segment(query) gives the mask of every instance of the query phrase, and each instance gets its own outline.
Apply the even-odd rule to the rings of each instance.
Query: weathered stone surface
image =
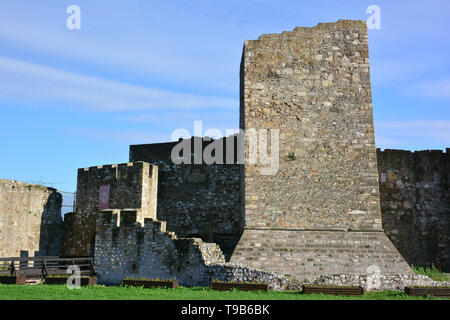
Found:
[[[11,180],[6,180],[0,179],[0,257],[19,257],[22,251],[26,251],[28,256],[43,255],[59,255],[60,251],[61,229],[61,212],[62,196],[55,189],[37,185]]]
[[[183,286],[208,285],[207,265],[225,261],[222,253],[217,245],[213,243],[206,243],[198,238],[177,238],[175,233],[165,231],[165,222],[145,218],[143,226],[136,220],[136,212],[130,211],[126,212],[120,210],[120,224],[117,213],[110,211],[103,211],[99,214],[97,222],[97,230],[95,246],[95,260],[97,264],[98,282],[104,284],[119,284],[121,280],[129,277],[138,278],[163,279],[167,280],[172,279],[177,280]]]
[[[267,270],[251,267],[247,265],[236,263],[231,263],[218,263],[209,265],[207,269],[207,278],[208,284],[212,281],[216,280],[230,282],[244,282],[263,283],[267,283],[272,290],[301,290],[302,283],[299,280],[292,277],[284,276]]]
[[[212,280],[266,282],[272,290],[300,290],[301,284],[297,280],[268,271],[241,264],[225,263],[224,257],[219,247],[213,243],[206,243],[198,238],[177,238],[173,232],[167,232],[165,222],[146,218],[143,227],[136,219],[136,211],[130,210],[103,210],[98,215],[95,248],[95,260],[97,265],[98,281],[101,284],[118,285],[122,279],[131,278],[143,278],[167,280],[171,279],[176,280],[183,286],[208,286]]]
[[[424,275],[391,273],[371,274],[365,273],[361,274],[355,273],[350,274],[344,274],[322,275],[314,277],[309,277],[297,278],[296,280],[304,284],[327,285],[340,285],[361,286],[367,291],[377,291],[390,290],[403,291],[405,286],[429,286],[434,287],[449,286],[450,282],[439,281],[435,281]]]
[[[280,128],[280,169],[275,175],[260,175],[260,165],[245,165],[245,227],[349,229],[357,230],[364,229],[381,230],[381,220],[373,123],[371,91],[369,71],[367,29],[364,22],[341,20],[336,23],[322,23],[312,28],[296,28],[291,32],[263,35],[257,40],[249,40],[245,42],[241,65],[241,128],[247,130],[251,128]],[[248,142],[245,150],[248,157]],[[259,199],[254,201],[250,200],[255,196]]]
[[[301,272],[293,275],[284,275],[271,271],[264,265],[260,268],[240,263],[225,263],[223,254],[216,244],[206,243],[198,238],[177,238],[174,233],[166,231],[164,222],[146,218],[143,226],[136,220],[137,212],[133,210],[105,210],[99,213],[97,221],[97,231],[95,247],[95,260],[97,264],[98,280],[99,284],[118,285],[122,279],[131,278],[144,278],[166,280],[177,280],[182,286],[208,286],[213,280],[246,282],[267,283],[270,289],[277,290],[300,290],[303,284],[354,285],[359,285],[368,290],[403,290],[404,286],[418,285],[423,286],[436,286],[449,285],[450,283],[434,281],[425,276],[397,273],[395,269],[388,272],[383,271],[375,276],[366,272],[360,273],[358,267],[354,268],[352,273],[310,274]],[[357,266],[359,262],[353,261]]]
[[[318,231],[284,230],[258,230],[246,229],[232,257],[230,262],[245,263],[254,267],[292,276],[298,276],[316,274],[354,273],[366,273],[370,266],[376,266],[384,273],[412,274],[412,271],[383,232]]]
[[[450,271],[450,191],[449,187],[450,177],[450,148],[444,154],[441,150],[427,151],[419,151],[413,152],[398,150],[378,150],[378,162],[380,178],[381,203],[383,228],[390,239],[409,264],[424,266],[429,266],[433,264],[442,270]]]
[[[336,23],[322,23],[312,28],[296,28],[291,32],[263,35],[257,40],[245,41],[241,64],[241,129],[276,128],[280,130],[279,152],[280,158],[279,171],[274,175],[260,175],[261,165],[245,165],[243,175],[245,188],[241,189],[244,200],[245,230],[231,258],[230,262],[244,262],[252,266],[279,272],[299,275],[303,273],[328,274],[336,272],[365,272],[369,266],[376,265],[386,272],[412,273],[410,268],[382,232],[376,152],[375,148],[369,68],[367,30],[365,22],[341,20]],[[246,140],[245,155],[249,156],[249,144]]]

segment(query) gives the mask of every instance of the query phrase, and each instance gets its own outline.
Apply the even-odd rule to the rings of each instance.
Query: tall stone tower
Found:
[[[378,267],[382,272],[411,273],[410,268],[382,231],[369,66],[367,26],[364,21],[339,20],[335,23],[323,23],[311,28],[296,28],[291,32],[262,35],[259,39],[245,42],[241,64],[240,127],[246,131],[250,129],[279,129],[279,169],[275,175],[261,175],[261,165],[247,165],[243,168],[245,229],[231,258],[231,262],[242,262],[284,274],[366,273],[369,266]],[[249,146],[246,141],[246,157],[249,153]]]

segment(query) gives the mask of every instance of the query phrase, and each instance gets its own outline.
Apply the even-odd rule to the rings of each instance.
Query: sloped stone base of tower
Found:
[[[230,260],[233,263],[243,263],[252,267],[267,270],[283,275],[290,275],[296,277],[336,274],[362,274],[378,270],[382,273],[413,274],[411,269],[387,237],[382,231],[377,232],[341,231],[311,231],[289,230],[259,229],[245,229],[237,246]]]

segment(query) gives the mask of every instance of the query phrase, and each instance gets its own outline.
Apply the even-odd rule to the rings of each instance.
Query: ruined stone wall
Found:
[[[220,249],[216,244],[203,242],[200,238],[179,238],[172,232],[166,232],[166,222],[146,218],[143,225],[136,221],[136,212],[132,210],[104,210],[98,215],[96,240],[95,261],[97,266],[98,282],[102,284],[114,285],[119,284],[121,280],[127,278],[170,279],[177,280],[181,286],[208,286],[212,280],[229,281],[247,281],[268,283],[271,289],[300,289],[302,284],[266,270],[256,269],[246,265],[225,263],[224,257]]]
[[[156,200],[158,173],[158,167],[144,162],[126,163],[78,169],[76,208],[76,212],[71,214],[67,214],[65,218],[64,225],[65,233],[63,239],[63,255],[68,256],[87,256],[92,255],[94,243],[96,220],[99,209],[99,194],[100,186],[110,185],[109,206],[107,207],[114,209],[126,209],[131,208],[138,209],[138,220],[143,222],[144,218],[156,218]]]
[[[61,231],[61,212],[62,196],[55,189],[37,185],[33,185],[17,181],[0,179],[0,257],[19,257],[22,251],[27,251],[28,256],[45,255],[59,255],[60,251]]]
[[[227,258],[230,256],[238,240],[243,228],[243,220],[240,208],[240,195],[239,164],[185,164],[175,165],[171,159],[171,150],[178,142],[130,146],[130,161],[144,161],[158,165],[159,170],[157,216],[158,220],[167,221],[167,229],[174,232],[181,237],[199,237],[208,242],[215,242],[219,245]],[[201,152],[211,142],[203,141]]]
[[[393,243],[409,264],[424,266],[434,265],[443,270],[450,271],[450,192],[449,188],[450,176],[450,160],[449,149],[444,153],[440,150],[414,152],[399,150],[378,150],[378,159],[382,217],[384,230]]]
[[[200,238],[177,238],[173,232],[166,232],[164,222],[146,218],[143,225],[136,220],[136,211],[121,211],[119,219],[117,214],[112,211],[102,211],[99,215],[97,225],[98,232],[96,236],[95,249],[95,262],[97,266],[98,278],[99,283],[106,284],[119,284],[122,279],[130,278],[171,279],[178,280],[181,285],[188,286],[208,285],[208,280],[206,270],[206,266],[212,263],[224,262],[224,257],[218,246],[211,243],[204,243]]]
[[[279,170],[276,175],[261,175],[260,170],[263,165],[245,166],[245,227],[348,229],[364,229],[381,230],[381,222],[374,137],[367,34],[366,25],[363,21],[340,21],[336,23],[322,23],[312,28],[296,28],[291,32],[263,35],[257,40],[245,40],[241,68],[241,127],[246,130],[251,128],[280,129],[280,159]],[[246,143],[246,157],[250,153]]]

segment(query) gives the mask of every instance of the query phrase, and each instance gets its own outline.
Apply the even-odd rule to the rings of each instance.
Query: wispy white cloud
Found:
[[[373,86],[384,86],[401,83],[416,77],[424,73],[433,69],[435,65],[428,63],[422,63],[412,59],[373,59],[371,62],[371,78]],[[436,64],[438,60],[434,60]]]
[[[403,140],[397,138],[387,137],[383,135],[379,134],[376,134],[376,138],[375,140],[377,148],[383,148],[381,149],[390,148],[395,148],[402,145],[404,142]]]
[[[15,22],[10,19],[0,19],[0,39],[3,44],[33,53],[49,60],[67,61],[80,67],[87,67],[97,69],[104,73],[112,71],[131,76],[150,78],[188,88],[205,88],[212,89],[218,92],[235,90],[236,85],[229,70],[232,65],[237,73],[240,54],[239,48],[235,53],[236,60],[227,59],[227,47],[210,48],[209,51],[197,49],[195,45],[187,46],[182,38],[169,41],[168,36],[155,30],[145,33],[140,29],[136,35],[136,30],[130,30],[126,33],[126,27],[122,26],[121,30],[110,30],[116,34],[115,38],[105,37],[105,33],[99,33],[95,29],[87,31],[83,26],[79,32],[68,32],[62,23],[60,28],[50,27],[36,21],[27,21]],[[222,63],[217,63],[219,58]]]
[[[446,78],[434,81],[421,82],[416,85],[414,92],[423,96],[431,98],[435,98],[450,99],[450,78]]]
[[[90,139],[110,141],[118,142],[126,144],[133,144],[150,143],[165,142],[170,141],[170,135],[158,134],[153,134],[146,131],[130,130],[132,129],[122,130],[110,130],[86,128],[82,129],[76,129],[72,128],[66,130],[66,134],[73,136],[84,137],[90,140]]]
[[[235,110],[229,110],[229,112],[220,112],[220,111],[212,113],[204,112],[198,112],[198,110],[194,110],[194,112],[166,112],[162,114],[158,112],[146,113],[132,114],[117,117],[120,121],[132,123],[143,124],[147,123],[152,124],[178,124],[182,123],[192,125],[193,121],[203,121],[212,122],[217,121],[224,124],[235,122],[237,126],[238,124],[239,115],[237,105]]]
[[[3,75],[0,79],[0,93],[2,97],[28,104],[47,104],[58,103],[63,107],[79,108],[88,110],[107,111],[120,111],[166,109],[188,110],[195,109],[215,110],[219,108],[236,108],[238,101],[232,98],[182,93],[137,85],[85,75],[45,66],[29,63],[6,57],[0,57],[0,71]]]
[[[429,137],[437,139],[447,139],[447,141],[450,141],[450,121],[438,120],[413,120],[409,121],[383,122],[376,123],[378,129],[388,129],[397,131],[400,135],[416,136],[420,136]]]
[[[442,149],[449,146],[450,136],[450,121],[440,120],[410,120],[406,121],[375,122],[376,138],[377,147],[384,148],[404,148],[408,145],[421,145],[428,146],[424,148],[438,148]]]

